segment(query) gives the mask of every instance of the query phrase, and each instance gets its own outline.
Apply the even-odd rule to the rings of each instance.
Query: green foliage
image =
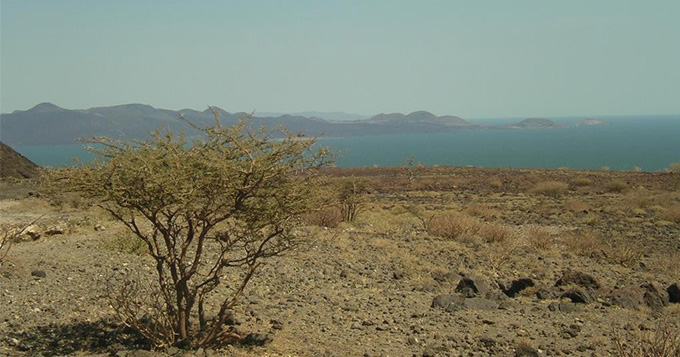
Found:
[[[224,322],[263,259],[275,256],[295,246],[296,236],[293,232],[301,216],[314,206],[313,193],[317,186],[318,168],[328,165],[330,157],[326,149],[312,151],[314,140],[306,140],[284,131],[251,130],[245,118],[234,127],[221,127],[215,110],[216,125],[208,127],[193,127],[204,134],[204,139],[189,144],[185,137],[157,129],[147,141],[124,142],[101,138],[89,141],[104,148],[95,150],[102,158],[88,165],[52,171],[47,178],[48,185],[61,191],[78,192],[107,211],[130,230],[143,243],[145,252],[151,256],[158,276],[155,291],[158,303],[149,304],[148,300],[123,286],[114,301],[114,307],[124,323],[138,329],[158,347],[176,346],[201,347],[234,340],[238,337],[221,329]],[[283,133],[285,138],[276,141],[273,136]],[[208,301],[217,302],[216,306],[205,306]]]

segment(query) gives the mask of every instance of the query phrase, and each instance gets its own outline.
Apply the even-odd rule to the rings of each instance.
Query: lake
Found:
[[[342,155],[336,159],[336,165],[341,167],[392,166],[404,164],[410,156],[415,162],[427,165],[530,168],[545,168],[600,169],[607,166],[612,170],[632,170],[636,165],[645,171],[657,171],[666,168],[673,162],[680,162],[680,115],[672,116],[602,117],[609,124],[598,126],[584,126],[561,129],[529,129],[521,130],[499,129],[463,130],[455,132],[331,138],[322,138],[317,141]],[[62,145],[58,146],[20,146],[15,149],[41,166],[62,166],[72,163],[74,157],[85,163],[94,157],[81,145]],[[485,120],[470,120],[474,123],[498,125],[517,122],[519,119],[489,119]],[[557,122],[569,124],[581,118],[551,118]]]

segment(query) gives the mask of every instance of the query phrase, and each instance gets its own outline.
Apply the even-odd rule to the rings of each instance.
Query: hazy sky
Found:
[[[132,1],[0,0],[0,111],[27,109],[45,100],[67,108],[82,108],[140,102],[167,109],[196,108],[217,105],[229,111],[341,111],[366,114],[423,110],[466,117],[554,116],[624,114],[680,114],[680,0],[560,0],[324,1]]]

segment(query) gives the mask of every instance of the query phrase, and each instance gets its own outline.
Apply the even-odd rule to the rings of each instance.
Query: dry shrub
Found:
[[[623,181],[619,180],[612,180],[605,185],[605,188],[606,192],[615,193],[619,193],[623,192],[628,189],[628,184]]]
[[[606,261],[614,264],[618,264],[630,268],[640,264],[640,262],[645,253],[644,246],[635,241],[626,240],[615,242],[608,242],[603,250],[603,255]]]
[[[660,321],[652,331],[638,331],[635,333],[617,331],[615,335],[615,343],[617,356],[624,357],[671,357],[680,356],[680,328],[668,321]]]
[[[591,208],[588,204],[580,200],[574,199],[566,201],[563,205],[565,209],[565,210],[573,212],[582,212],[587,210]]]
[[[552,235],[546,230],[536,226],[532,226],[526,230],[526,241],[529,247],[541,251],[550,249],[554,244]]]
[[[127,254],[137,255],[141,256],[145,253],[147,248],[146,244],[143,240],[136,236],[127,232],[122,234],[117,235],[105,241],[103,245],[107,249],[114,251],[121,252]]]
[[[320,226],[318,227],[336,228],[343,220],[343,214],[340,208],[336,207],[328,207],[319,210],[307,213],[303,217],[304,222],[311,225]]]
[[[488,220],[502,216],[501,215],[501,211],[497,209],[483,204],[477,203],[473,203],[468,205],[465,211],[466,214]]]
[[[473,217],[462,214],[458,212],[444,212],[432,216],[427,222],[427,232],[432,235],[450,239],[458,239],[463,236],[472,236],[479,232],[482,225],[480,221]]]
[[[676,163],[671,163],[670,165],[666,170],[666,172],[671,173],[680,173],[680,162],[674,162]]]
[[[588,178],[580,177],[578,178],[574,178],[571,182],[574,186],[581,187],[588,186],[592,184],[592,180]]]
[[[563,244],[567,250],[579,256],[594,257],[599,254],[602,248],[602,243],[599,237],[594,232],[587,230],[577,230],[579,231],[572,232],[566,235],[563,240]]]
[[[676,223],[680,223],[680,206],[675,206],[668,209],[661,215],[662,219]]]
[[[495,242],[489,245],[485,251],[487,255],[489,265],[492,269],[496,270],[500,270],[502,266],[507,266],[513,256],[517,254],[520,247],[519,241],[510,237],[507,241],[501,242]]]
[[[485,224],[480,227],[479,234],[487,243],[501,243],[506,241],[510,238],[512,234],[512,230],[508,227],[500,224]]]
[[[568,186],[566,183],[557,181],[547,181],[543,182],[538,182],[531,190],[532,193],[536,193],[552,197],[557,197],[567,192]]]

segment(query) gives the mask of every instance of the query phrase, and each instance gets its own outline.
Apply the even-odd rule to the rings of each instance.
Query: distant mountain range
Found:
[[[198,133],[179,117],[181,113],[186,120],[199,124],[209,124],[213,122],[213,112],[209,109],[199,111],[188,109],[176,111],[156,108],[142,104],[133,104],[73,110],[65,109],[50,103],[41,103],[30,109],[0,115],[0,140],[10,145],[49,145],[72,144],[78,138],[88,138],[94,136],[105,136],[121,139],[134,139],[145,138],[152,131],[162,125],[176,132],[185,131],[189,137]],[[346,136],[441,132],[468,129],[501,128],[514,129],[547,128],[559,128],[563,126],[546,119],[528,119],[513,125],[499,127],[473,124],[459,117],[450,115],[440,116],[424,111],[418,111],[408,114],[395,113],[387,114],[379,114],[367,119],[357,119],[349,120],[352,114],[338,113],[327,117],[335,120],[322,119],[314,115],[305,115],[254,116],[250,120],[252,126],[258,127],[263,125],[272,128],[280,125],[293,132],[301,132],[313,136],[329,136],[333,137]],[[219,108],[215,108],[219,113],[220,120],[223,125],[234,125],[247,113],[231,113]],[[325,113],[315,112],[307,112],[321,115]],[[338,119],[344,116],[345,120]]]

